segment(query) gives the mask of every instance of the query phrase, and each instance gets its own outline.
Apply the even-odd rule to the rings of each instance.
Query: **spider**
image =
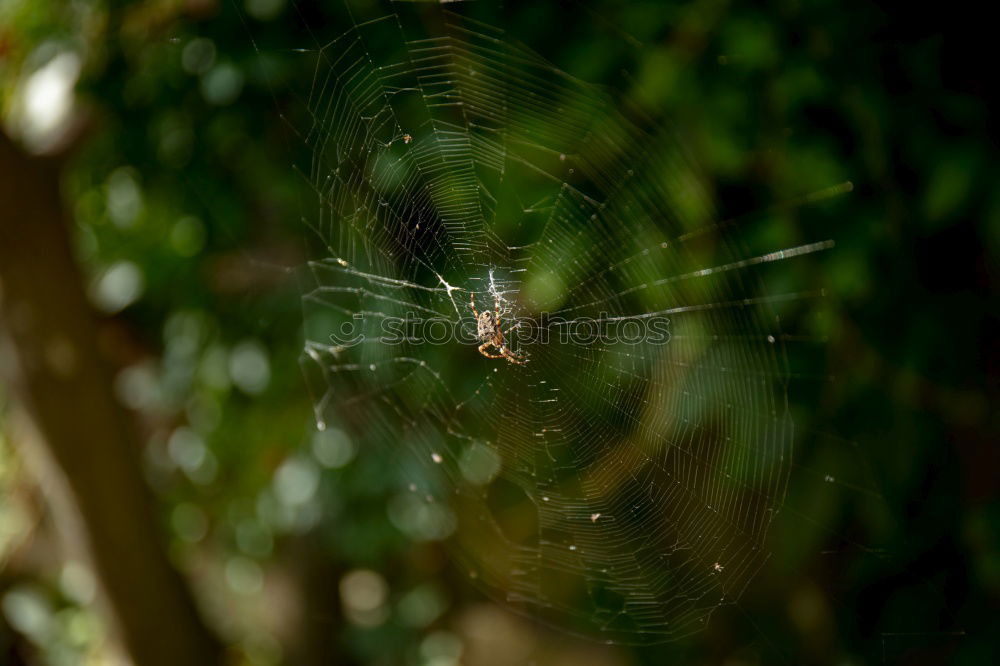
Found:
[[[526,361],[524,357],[511,351],[506,345],[504,335],[500,323],[500,303],[499,298],[495,298],[495,311],[487,310],[481,313],[477,312],[474,300],[474,293],[470,293],[470,306],[477,321],[477,338],[482,343],[477,350],[484,356],[493,359],[505,358],[510,362],[516,364],[524,364]],[[497,354],[491,354],[486,351],[491,345],[501,352]],[[507,333],[518,325],[514,325]]]

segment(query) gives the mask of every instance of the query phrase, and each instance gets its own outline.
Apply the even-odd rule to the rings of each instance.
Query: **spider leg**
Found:
[[[474,300],[474,292],[470,291],[470,306],[474,315],[477,319],[479,315],[475,307]]]
[[[498,328],[500,325],[500,300],[499,296],[495,296],[495,323]]]
[[[511,360],[511,357],[515,357],[521,359],[525,358],[521,352],[514,352],[510,351],[506,344],[506,337],[514,330],[520,328],[520,322],[513,324],[507,331],[501,333],[501,343],[498,347],[508,360]],[[523,361],[513,361],[511,362],[519,363],[523,363]]]
[[[500,347],[501,355],[505,358],[510,362],[516,364],[520,364],[522,365],[526,363],[526,360],[522,357],[512,352],[504,345]]]
[[[488,358],[495,359],[503,358],[505,357],[503,353],[495,355],[487,352],[486,348],[494,344],[491,342],[486,342],[478,348],[480,354]]]

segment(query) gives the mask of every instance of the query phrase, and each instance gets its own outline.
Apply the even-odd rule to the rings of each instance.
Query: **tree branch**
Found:
[[[79,532],[126,650],[140,666],[208,665],[222,661],[222,647],[200,620],[189,591],[167,559],[152,499],[140,473],[137,439],[130,416],[117,402],[112,392],[111,369],[99,350],[95,319],[85,297],[81,275],[73,257],[66,220],[60,203],[58,170],[54,164],[27,157],[0,132],[0,327],[6,332],[9,384],[41,435],[50,481],[61,485],[73,502],[53,505],[52,511],[76,514],[56,516],[60,524],[80,523]]]

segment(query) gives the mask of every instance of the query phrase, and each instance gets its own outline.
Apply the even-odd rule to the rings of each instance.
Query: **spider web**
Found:
[[[448,538],[460,566],[495,597],[545,622],[612,642],[645,643],[671,640],[703,628],[714,609],[735,602],[766,559],[765,536],[784,499],[792,462],[793,425],[786,401],[792,372],[785,350],[796,339],[783,330],[782,313],[810,302],[818,290],[768,287],[768,268],[831,247],[830,240],[763,248],[741,223],[720,221],[705,183],[674,134],[601,88],[573,78],[497,28],[469,17],[465,5],[433,10],[399,4],[379,9],[351,7],[349,30],[302,53],[313,69],[305,119],[296,125],[313,159],[305,176],[317,203],[306,222],[317,242],[305,305],[306,346],[303,363],[314,397],[318,428],[338,427],[401,464],[409,481],[399,512],[425,538]],[[518,318],[531,318],[533,338],[514,328],[506,342],[528,360],[523,366],[480,356],[474,335],[462,341],[423,332],[388,344],[384,335],[396,322],[435,321],[443,329],[476,331],[469,300],[474,296],[479,310],[498,308],[505,329]],[[667,343],[559,335],[656,319],[670,330]]]

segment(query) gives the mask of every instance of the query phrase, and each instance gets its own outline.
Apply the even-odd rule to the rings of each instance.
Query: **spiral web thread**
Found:
[[[833,246],[825,240],[787,247],[764,247],[738,223],[719,223],[702,179],[671,134],[618,102],[609,92],[566,75],[502,31],[444,8],[431,29],[417,10],[398,3],[380,15],[351,13],[352,27],[336,39],[304,52],[314,64],[306,139],[313,157],[307,180],[319,204],[308,224],[320,247],[308,270],[313,283],[304,300],[307,338],[303,364],[314,393],[317,426],[341,428],[398,463],[407,484],[395,505],[399,523],[417,538],[448,539],[462,568],[495,597],[540,620],[610,642],[644,643],[671,640],[703,628],[714,608],[734,602],[766,559],[765,535],[783,500],[792,463],[786,347],[797,339],[781,330],[781,314],[819,295],[814,290],[767,289],[768,269]],[[482,357],[473,342],[433,342],[424,337],[390,345],[381,338],[399,319],[434,319],[475,330],[469,300],[474,294],[479,310],[499,308],[505,329],[517,317],[534,317],[551,337],[545,344],[511,332],[508,344],[528,359],[523,366]],[[588,326],[646,326],[653,318],[669,328],[669,343],[563,339],[558,334]],[[347,331],[364,339],[345,343]]]

